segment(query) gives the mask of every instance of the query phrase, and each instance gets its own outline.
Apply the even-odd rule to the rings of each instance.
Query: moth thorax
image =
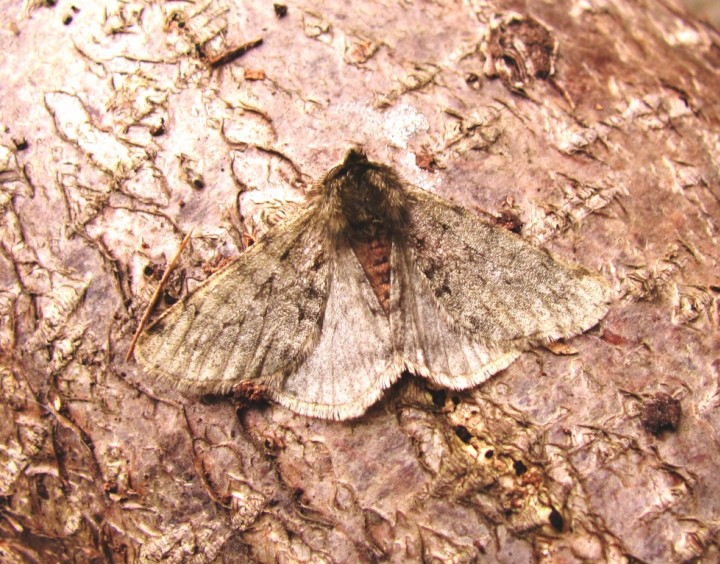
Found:
[[[370,226],[379,229],[383,228],[389,232],[395,232],[401,229],[402,220],[404,213],[404,198],[397,186],[382,183],[376,184],[371,174],[366,174],[352,182],[346,183],[340,194],[341,208],[351,230],[364,230]]]
[[[341,205],[343,213],[350,225],[360,225],[371,223],[382,222],[383,210],[382,212],[383,202],[381,196],[370,189],[354,190],[346,188],[341,195]]]

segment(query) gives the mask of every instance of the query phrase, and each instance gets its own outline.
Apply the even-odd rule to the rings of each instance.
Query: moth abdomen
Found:
[[[386,229],[375,229],[356,234],[350,240],[351,246],[376,297],[386,316],[390,314],[390,306],[392,237]]]

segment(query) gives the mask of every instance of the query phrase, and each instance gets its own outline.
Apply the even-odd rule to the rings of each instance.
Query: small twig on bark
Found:
[[[126,356],[125,361],[128,362],[132,357],[136,343],[139,337],[146,325],[150,315],[156,304],[168,280],[171,273],[174,269],[182,253],[189,242],[194,229],[192,227],[181,243],[176,253],[168,265],[146,309],[134,335]]]
[[[263,43],[263,37],[259,37],[234,48],[233,48],[221,54],[212,57],[208,57],[208,63],[211,68],[216,68],[222,66],[231,62],[245,54],[249,50],[259,46]]]

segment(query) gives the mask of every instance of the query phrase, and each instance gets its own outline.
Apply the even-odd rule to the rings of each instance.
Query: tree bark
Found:
[[[670,1],[356,3],[308,1],[281,9],[268,3],[210,0],[207,4],[99,2],[0,2],[2,33],[0,165],[0,554],[4,561],[515,562],[643,561],[652,562],[717,561],[720,504],[718,277],[720,38]],[[302,417],[274,404],[240,407],[228,398],[197,398],[157,384],[124,354],[161,273],[183,236],[194,226],[193,240],[163,296],[168,302],[193,289],[225,258],[236,256],[270,219],[277,220],[280,200],[300,202],[307,189],[354,144],[361,144],[372,159],[394,165],[406,180],[516,228],[560,257],[601,272],[616,291],[611,311],[594,330],[559,345],[530,352],[476,390],[439,391],[407,373],[362,419],[341,423]]]

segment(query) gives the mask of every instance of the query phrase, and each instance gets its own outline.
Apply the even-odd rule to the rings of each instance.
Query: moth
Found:
[[[150,372],[184,390],[202,394],[225,394],[242,385],[264,390],[269,398],[295,412],[315,417],[342,420],[361,416],[406,370],[439,386],[458,390],[474,387],[506,367],[528,348],[578,334],[595,325],[607,312],[611,292],[603,280],[582,267],[565,264],[507,230],[487,222],[466,209],[427,192],[406,185],[391,167],[369,160],[361,150],[353,149],[317,183],[304,211],[273,228],[232,263],[208,279],[198,290],[173,306],[138,338],[136,356]]]

